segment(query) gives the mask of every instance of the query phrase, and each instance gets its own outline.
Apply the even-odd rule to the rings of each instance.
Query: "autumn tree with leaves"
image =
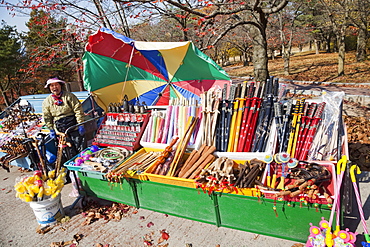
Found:
[[[0,28],[0,91],[3,103],[8,107],[13,100],[13,97],[19,95],[19,87],[17,78],[17,74],[20,67],[22,63],[23,56],[22,51],[21,37],[15,28],[8,25],[3,21]]]

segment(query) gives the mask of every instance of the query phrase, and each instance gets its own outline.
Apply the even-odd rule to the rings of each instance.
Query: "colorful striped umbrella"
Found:
[[[102,108],[106,108],[112,102],[120,102],[126,94],[131,103],[144,102],[148,105],[168,105],[170,98],[199,98],[201,93],[208,90],[214,86],[222,87],[226,83],[230,84],[231,80],[225,71],[207,56],[194,46],[193,42],[148,42],[136,41],[105,28],[102,28],[90,36],[83,59],[84,67],[84,87],[98,98],[97,102]]]

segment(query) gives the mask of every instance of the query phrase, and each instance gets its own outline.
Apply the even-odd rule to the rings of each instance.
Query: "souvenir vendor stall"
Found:
[[[22,96],[10,106],[3,111],[0,115],[0,159],[3,168],[9,170],[11,165],[32,170],[38,169],[38,164],[40,160],[40,154],[46,160],[53,162],[57,153],[55,141],[49,138],[49,130],[44,127],[42,116],[42,101],[50,94],[32,95]],[[74,93],[82,103],[85,114],[87,114],[86,121],[89,130],[86,136],[87,140],[93,139],[93,131],[97,129],[96,124],[96,120],[94,124],[88,120],[101,116],[103,113],[102,109],[90,98],[88,92],[76,92]]]
[[[322,241],[340,241],[351,244],[355,239],[344,237],[341,215],[341,201],[340,194],[344,174],[348,173],[348,149],[341,109],[344,93],[325,92],[319,97],[293,97],[277,79],[271,78],[264,83],[250,82],[231,84],[225,72],[189,42],[162,45],[149,42],[138,42],[103,28],[90,37],[84,57],[85,75],[85,85],[109,112],[95,138],[94,145],[64,164],[67,168],[78,172],[84,193],[106,199],[211,224],[287,239],[306,242],[310,234],[308,247]],[[180,62],[165,65],[168,60]],[[120,92],[115,95],[109,94],[113,90]],[[318,232],[313,225],[320,223]],[[115,46],[109,52],[107,46]],[[205,61],[208,66],[200,68]]]

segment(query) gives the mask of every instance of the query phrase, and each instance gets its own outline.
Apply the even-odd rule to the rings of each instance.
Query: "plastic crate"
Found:
[[[290,202],[267,199],[263,197],[258,198],[254,197],[223,193],[216,193],[217,207],[219,211],[221,226],[234,229],[285,239],[302,242],[306,242],[311,222],[319,222],[323,216],[327,219],[330,217],[331,210],[324,205],[319,204],[317,208],[310,205],[302,205],[298,202]]]
[[[261,191],[266,198],[277,200],[275,199],[291,202],[302,202],[302,198],[305,201],[303,202],[308,203],[329,204],[325,197],[323,195],[319,195],[318,198],[314,199],[309,198],[307,194],[301,194],[297,196],[293,197],[287,196],[276,196],[280,191],[273,191],[262,189]],[[324,182],[323,186],[325,186],[325,188],[332,199],[334,198],[336,191],[337,183],[336,178],[336,174],[335,163],[330,161],[313,161],[313,162],[326,167],[331,174],[331,180],[327,182]],[[271,165],[271,171],[270,169],[271,178],[277,168],[277,178],[281,176],[281,170],[283,166],[279,165],[276,167]],[[266,168],[263,178],[263,184],[267,187],[267,170]],[[289,185],[294,183],[295,179],[285,179],[285,186]],[[289,169],[286,167],[286,171]]]
[[[238,187],[218,188],[217,187],[212,190],[219,193],[225,193],[239,195],[256,197],[260,197],[261,195],[261,193],[259,189],[254,187],[250,188],[240,188]],[[239,164],[243,164],[247,161],[245,160],[234,160],[234,169],[236,169]],[[209,194],[209,191],[207,187],[203,188],[203,189],[205,193],[208,192]]]
[[[128,178],[120,181],[120,183],[113,183],[108,181],[101,172],[100,175],[92,172],[79,171],[78,174],[81,186],[81,190],[80,193],[85,194],[103,199],[126,204],[134,206],[138,208],[140,207],[138,199],[137,194],[136,188],[137,180]]]
[[[148,180],[154,182],[179,186],[191,188],[197,188],[196,184],[194,179],[187,179],[162,175],[158,175],[152,173],[156,168],[155,164],[154,163],[148,167],[143,174],[143,175],[147,176]],[[144,148],[146,152],[147,151],[151,151],[153,149],[149,148]],[[186,159],[189,154],[185,153],[183,159]]]

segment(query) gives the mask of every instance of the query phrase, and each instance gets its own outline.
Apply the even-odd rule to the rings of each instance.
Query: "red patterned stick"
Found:
[[[243,152],[249,152],[251,151],[251,147],[255,132],[256,132],[256,125],[260,109],[262,100],[261,98],[255,98],[254,101],[256,101],[253,111],[251,115],[252,120],[251,121],[246,138],[246,142],[243,150],[245,151]]]
[[[302,123],[300,131],[298,135],[297,148],[296,146],[295,158],[299,157],[300,154],[302,150],[302,146],[306,137],[307,133],[308,130],[317,106],[317,103],[311,103],[309,106],[307,111],[302,118]]]
[[[305,142],[303,145],[301,153],[299,157],[299,160],[303,160],[307,158],[308,153],[312,143],[318,126],[321,119],[322,114],[326,104],[325,102],[320,102],[322,103],[319,103],[316,111],[314,117],[313,115],[313,120],[310,125],[309,128],[307,135],[307,137]]]
[[[246,136],[244,132],[245,132],[245,130],[248,114],[250,110],[250,107],[252,99],[251,98],[247,98],[244,110],[243,115],[240,132],[240,136],[239,138],[237,152],[242,152],[245,141]]]
[[[247,130],[247,126],[249,119],[249,112],[251,112],[252,102],[252,98],[255,91],[255,89],[254,82],[251,82],[250,86],[249,84],[249,89],[247,93],[247,97],[244,110],[243,115],[240,132],[240,138],[238,143],[237,152],[242,152],[243,150],[246,138]]]

